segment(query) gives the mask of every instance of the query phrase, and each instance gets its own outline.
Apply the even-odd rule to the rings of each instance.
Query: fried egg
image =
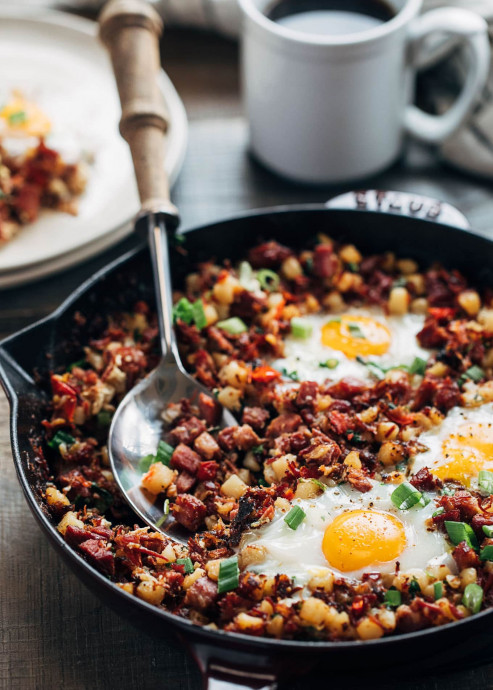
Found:
[[[367,380],[371,377],[370,369],[357,359],[360,358],[376,364],[384,369],[412,364],[416,357],[427,360],[430,353],[419,346],[416,336],[424,324],[424,316],[409,313],[401,316],[386,316],[380,308],[352,308],[342,315],[314,314],[303,317],[304,323],[311,327],[311,335],[305,339],[289,335],[284,338],[285,356],[274,361],[273,366],[280,371],[295,372],[299,380],[307,380],[321,382],[332,376],[331,368],[338,379],[349,376]]]
[[[250,566],[253,570],[271,576],[282,573],[295,578],[298,585],[306,584],[315,568],[328,567],[337,576],[360,580],[364,572],[394,573],[398,565],[403,572],[411,569],[444,564],[456,571],[445,534],[428,529],[427,522],[436,508],[434,500],[424,507],[416,506],[407,510],[400,510],[392,503],[391,495],[397,486],[373,481],[371,491],[362,493],[347,484],[329,487],[316,499],[296,499],[291,503],[301,508],[307,515],[295,531],[285,521],[286,513],[277,508],[273,521],[264,526],[246,533],[243,538],[242,548],[250,543],[262,548],[265,558],[263,562]]]
[[[421,468],[428,467],[431,472],[442,480],[456,480],[468,487],[477,488],[477,478],[481,470],[493,471],[493,404],[489,403],[475,408],[464,408],[456,407],[451,410],[440,426],[423,433],[419,438],[420,443],[426,446],[428,450],[416,456],[412,462],[412,472],[416,473]]]

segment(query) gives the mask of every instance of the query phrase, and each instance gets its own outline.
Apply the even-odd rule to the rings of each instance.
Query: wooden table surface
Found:
[[[7,401],[0,389],[0,631],[0,688],[16,690],[83,690],[158,690],[198,690],[201,679],[192,661],[181,650],[140,633],[102,605],[57,558],[31,517],[14,473],[9,442]],[[185,228],[225,216],[243,209],[286,203],[324,201],[342,189],[324,187],[308,188],[283,181],[257,165],[247,154],[247,127],[242,115],[239,93],[236,45],[227,41],[197,33],[169,30],[163,51],[166,67],[184,101],[190,120],[189,150],[184,168],[173,195],[181,211]],[[472,179],[440,165],[433,153],[413,144],[404,159],[385,173],[364,183],[369,187],[414,191],[455,203],[479,230],[493,232],[493,195],[490,182]],[[131,238],[96,259],[31,286],[0,292],[0,339],[46,315],[93,272],[134,244]],[[329,670],[308,680],[339,690],[364,686],[371,689],[475,690],[493,688],[493,664],[447,674],[410,679],[379,674],[363,681],[350,675],[333,677]],[[307,679],[291,683],[290,690],[306,688]]]

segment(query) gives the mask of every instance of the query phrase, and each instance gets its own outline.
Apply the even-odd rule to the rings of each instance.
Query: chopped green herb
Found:
[[[71,371],[75,368],[77,367],[80,368],[87,368],[89,365],[86,359],[82,357],[82,359],[76,361],[72,363],[68,366],[68,371],[72,372]]]
[[[288,526],[293,530],[297,529],[306,517],[306,513],[304,512],[302,508],[297,505],[292,507],[288,514],[285,516],[284,520]]]
[[[427,364],[426,360],[416,356],[409,368],[409,374],[417,374],[423,376],[425,373]]]
[[[264,449],[264,445],[262,444],[258,444],[260,445],[253,446],[252,449],[251,449],[254,454],[259,454],[263,453]]]
[[[197,328],[201,331],[207,324],[207,320],[205,314],[204,307],[202,299],[199,299],[191,305],[192,309],[193,319]]]
[[[184,570],[185,574],[190,574],[194,571],[194,567],[192,562],[190,558],[186,557],[187,558],[180,558],[176,560],[176,564],[184,566]]]
[[[15,125],[24,123],[27,119],[27,115],[25,111],[23,110],[19,110],[8,115],[8,118],[9,124]]]
[[[281,370],[282,375],[296,382],[300,380],[299,377],[298,372],[294,370],[290,372],[285,368],[283,367]]]
[[[400,591],[394,588],[390,588],[385,594],[384,599],[384,603],[391,607],[398,607],[401,603],[402,599]]]
[[[443,583],[440,581],[436,581],[433,586],[434,588],[434,596],[435,600],[437,600],[443,597]]]
[[[445,521],[444,525],[452,544],[456,546],[462,542],[465,541],[469,547],[477,551],[479,547],[477,539],[473,530],[469,524],[461,522],[449,521]]]
[[[417,594],[421,592],[421,588],[418,581],[414,576],[409,584],[408,591],[411,597],[414,598]]]
[[[465,606],[474,614],[480,611],[483,599],[483,590],[478,584],[472,583],[466,586],[463,597],[462,601]]]
[[[238,317],[232,317],[222,321],[217,322],[216,326],[222,330],[232,335],[237,335],[247,331],[248,329],[245,323]]]
[[[349,262],[347,265],[347,266],[351,272],[356,273],[359,271],[359,267],[358,263],[354,262]]]
[[[273,271],[269,269],[262,269],[257,272],[257,278],[262,288],[270,292],[274,291],[278,288],[280,283],[280,279],[278,275]]]
[[[493,526],[485,525],[483,525],[482,529],[484,533],[488,538],[492,538],[493,536]]]
[[[48,441],[48,446],[54,449],[58,449],[61,444],[70,446],[75,443],[75,438],[70,434],[62,430],[58,430],[50,441]]]
[[[424,495],[408,482],[401,483],[403,484],[398,485],[391,495],[391,500],[396,507],[401,510],[408,510],[419,503],[422,507],[430,501]]]
[[[239,581],[239,577],[238,556],[233,556],[220,562],[218,584],[218,593],[222,593],[230,591],[238,587]]]
[[[104,514],[114,502],[114,497],[110,492],[103,488],[98,486],[96,483],[92,483],[94,505],[97,510],[102,514]]]
[[[357,324],[353,323],[348,323],[348,329],[351,335],[356,338],[362,339],[366,339],[365,335],[361,329]]]
[[[258,486],[264,487],[268,487],[269,485],[267,481],[263,478],[261,476],[258,480]]]
[[[322,368],[335,369],[339,364],[339,360],[335,359],[336,358],[332,358],[330,359],[329,359],[324,362],[319,362],[319,367]]]
[[[341,317],[334,317],[330,319],[325,325],[336,324],[340,324],[342,321]]]
[[[481,550],[480,555],[480,559],[482,560],[493,561],[493,545],[487,545]]]
[[[394,280],[392,286],[393,288],[398,287],[406,287],[408,282],[407,278],[403,277],[405,276],[400,276],[400,277]]]
[[[108,427],[111,425],[112,417],[113,416],[111,412],[106,410],[103,410],[98,413],[97,418],[97,422],[100,427]]]
[[[481,470],[479,473],[478,482],[480,488],[489,495],[493,495],[493,472],[485,470]]]
[[[444,487],[441,491],[441,495],[452,496],[454,496],[456,491],[454,488]]]
[[[152,454],[150,454],[145,456],[140,459],[138,464],[138,468],[140,472],[145,473],[149,471],[150,467],[155,461],[155,456]]]
[[[160,462],[168,467],[170,464],[171,457],[174,451],[174,448],[163,440],[160,440],[158,446],[155,459],[156,462]]]
[[[310,481],[314,484],[324,492],[326,491],[327,487],[326,485],[319,480],[315,478],[312,478],[308,481]]]
[[[306,319],[299,317],[295,317],[291,319],[291,331],[293,336],[298,338],[305,339],[309,338],[312,334],[313,330],[313,326]]]
[[[444,513],[445,511],[444,507],[440,507],[432,513],[432,517],[436,517]]]

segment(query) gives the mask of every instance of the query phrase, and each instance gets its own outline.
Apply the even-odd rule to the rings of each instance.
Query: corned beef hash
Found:
[[[173,518],[191,533],[187,548],[138,523],[120,494],[109,467],[106,440],[113,412],[127,391],[156,365],[159,357],[156,318],[146,301],[138,301],[131,313],[114,313],[100,321],[96,335],[85,344],[80,360],[51,375],[52,399],[38,453],[45,456],[50,477],[43,494],[66,542],[117,586],[143,600],[203,626],[258,636],[306,640],[366,640],[451,623],[493,606],[493,293],[476,290],[456,271],[436,265],[423,269],[413,260],[392,255],[363,256],[354,245],[342,245],[320,235],[314,244],[299,253],[272,240],[254,247],[239,265],[204,263],[187,277],[184,291],[175,294],[174,318],[184,364],[214,395],[172,404],[163,410],[166,432],[154,454],[141,459],[141,487],[163,508],[162,524]],[[236,415],[239,426],[218,428],[222,404]]]

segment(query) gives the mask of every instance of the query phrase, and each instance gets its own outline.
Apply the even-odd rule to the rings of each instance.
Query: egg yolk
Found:
[[[51,129],[51,125],[50,121],[43,111],[34,103],[27,101],[19,94],[15,94],[12,98],[0,111],[0,117],[2,121],[2,134],[9,136],[26,136],[43,137],[48,135]]]
[[[322,328],[321,340],[323,345],[341,352],[349,358],[356,358],[356,356],[383,355],[388,351],[391,343],[391,333],[387,326],[376,320],[365,316],[346,314],[327,322]]]
[[[390,514],[367,510],[356,510],[339,514],[327,528],[324,534],[322,545],[322,550],[326,559],[331,566],[342,572],[355,571],[373,565],[394,560],[402,553],[406,545],[406,537],[403,523],[396,517]]]
[[[457,432],[447,437],[442,444],[442,457],[429,469],[442,480],[452,479],[457,480],[469,487],[471,478],[476,477],[481,469],[493,471],[493,424],[470,423],[460,426]]]

